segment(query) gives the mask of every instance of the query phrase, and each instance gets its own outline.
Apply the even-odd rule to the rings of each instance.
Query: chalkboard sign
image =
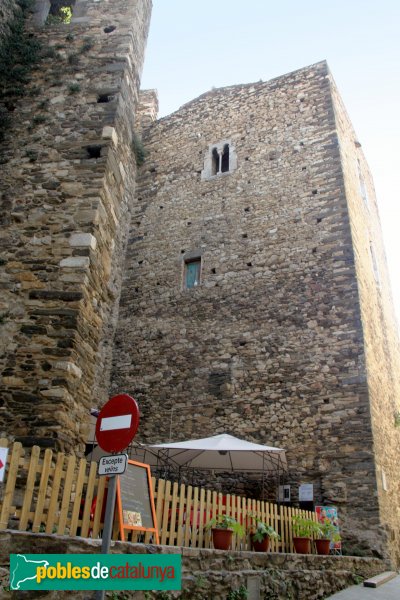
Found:
[[[117,501],[121,539],[125,540],[124,529],[148,532],[154,532],[156,543],[159,543],[158,536],[158,531],[155,512],[150,467],[148,465],[129,460],[127,468],[124,474],[119,477],[117,488]]]

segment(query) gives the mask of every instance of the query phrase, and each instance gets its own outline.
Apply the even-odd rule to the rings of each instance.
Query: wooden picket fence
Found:
[[[28,453],[19,442],[15,442],[9,450],[5,482],[0,485],[0,530],[10,528],[26,531],[52,533],[63,535],[100,538],[103,525],[101,521],[103,500],[107,486],[106,477],[97,477],[97,463],[59,453],[55,454],[49,448],[42,453],[38,446],[32,447]],[[280,534],[280,540],[272,540],[271,550],[275,552],[293,552],[292,533],[292,516],[297,515],[317,520],[315,513],[233,495],[226,495],[205,489],[153,478],[153,486],[156,514],[161,544],[202,548],[212,547],[211,534],[205,527],[208,521],[219,514],[224,513],[235,518],[246,528],[246,537],[234,540],[232,548],[239,550],[251,550],[250,531],[256,517],[274,528]],[[130,541],[151,541],[151,534],[131,533]],[[8,447],[7,439],[0,439],[0,447]],[[118,539],[118,529],[114,528],[114,539]]]

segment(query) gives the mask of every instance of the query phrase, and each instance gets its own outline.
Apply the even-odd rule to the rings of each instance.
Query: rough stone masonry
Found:
[[[140,436],[150,442],[177,440],[228,432],[251,440],[287,449],[291,484],[313,483],[316,503],[338,505],[346,538],[381,552],[388,548],[399,561],[399,474],[397,464],[400,436],[394,420],[399,406],[399,352],[374,191],[362,150],[342,105],[326,63],[322,62],[267,82],[216,89],[183,106],[180,110],[143,128],[147,158],[138,175],[138,200],[131,224],[115,345],[112,391],[126,390],[138,399],[143,413]],[[146,92],[145,102],[148,108],[152,92]]]
[[[87,440],[90,407],[103,402],[107,396],[107,365],[119,296],[122,258],[135,186],[136,165],[132,145],[135,125],[134,116],[151,8],[151,0],[115,0],[111,1],[75,0],[71,24],[43,23],[49,11],[50,2],[38,0],[26,23],[36,39],[41,42],[40,61],[32,69],[21,98],[4,104],[10,123],[1,150],[2,186],[0,200],[1,222],[1,286],[0,309],[1,431],[28,445],[35,443],[82,451]],[[10,11],[3,14],[4,29],[21,10],[19,0],[6,4]]]
[[[75,0],[72,22],[42,26],[54,0],[36,0],[27,28],[41,44],[40,59],[21,88],[1,97],[1,119],[10,123],[1,146],[0,247],[0,374],[1,378],[0,433],[30,445],[34,443],[81,452],[87,439],[90,406],[101,405],[109,393],[124,391],[138,398],[142,412],[140,435],[144,440],[166,441],[171,425],[173,439],[227,432],[287,449],[292,484],[313,483],[317,502],[338,505],[346,539],[400,562],[400,483],[398,467],[399,350],[373,185],[364,156],[324,62],[267,82],[211,90],[170,116],[153,123],[157,103],[151,90],[141,95],[140,114],[136,114],[139,81],[151,9],[151,0]],[[15,29],[11,26],[25,2],[6,0],[0,8],[0,30],[3,45]],[[147,154],[135,187],[140,126]],[[111,388],[108,382],[114,352]],[[129,238],[122,276],[129,222]]]

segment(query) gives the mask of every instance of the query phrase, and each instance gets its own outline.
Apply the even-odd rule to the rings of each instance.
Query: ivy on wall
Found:
[[[5,133],[10,124],[10,115],[14,110],[19,98],[26,94],[26,87],[30,80],[30,75],[33,68],[40,60],[40,42],[25,30],[25,21],[32,10],[34,0],[16,0],[18,7],[13,19],[8,26],[8,31],[5,36],[0,47],[0,142],[4,139]]]

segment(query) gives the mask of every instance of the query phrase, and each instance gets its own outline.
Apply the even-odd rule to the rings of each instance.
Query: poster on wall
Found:
[[[337,507],[333,506],[316,506],[315,509],[319,522],[323,523],[324,521],[329,520],[333,526],[335,530],[335,534],[340,535],[340,531],[339,524]],[[330,545],[330,549],[331,553],[337,554],[341,554],[342,547],[341,545],[341,541],[331,541]]]

